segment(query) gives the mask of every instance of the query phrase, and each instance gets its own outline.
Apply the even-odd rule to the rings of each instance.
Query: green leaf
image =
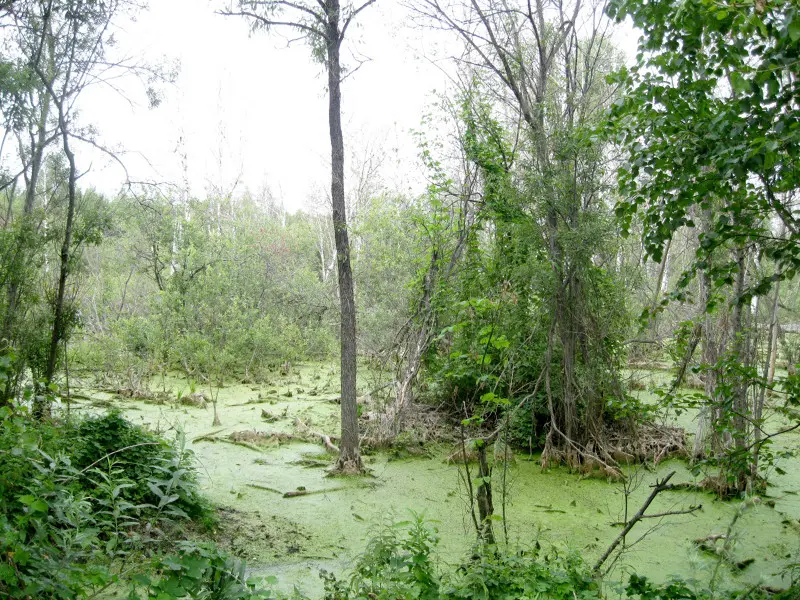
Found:
[[[796,12],[792,19],[789,23],[787,28],[789,36],[792,42],[797,42],[800,38],[800,18],[797,18],[797,14]]]
[[[734,91],[741,94],[745,94],[750,92],[751,87],[750,82],[743,77],[738,71],[735,71],[730,74],[730,82],[732,87]]]

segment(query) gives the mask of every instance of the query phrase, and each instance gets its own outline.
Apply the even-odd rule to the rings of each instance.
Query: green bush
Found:
[[[432,556],[438,541],[435,528],[416,515],[413,520],[388,527],[371,539],[365,551],[357,562],[349,581],[345,582],[328,573],[324,573],[327,600],[358,600],[368,598],[378,600],[410,599],[431,600],[479,599],[488,600],[516,600],[522,598],[546,598],[550,600],[598,600],[602,598],[599,584],[591,575],[588,568],[577,554],[552,551],[547,553],[531,552],[502,553],[497,547],[479,547],[471,558],[452,573],[439,574]]]
[[[470,562],[461,567],[443,588],[442,598],[454,599],[515,600],[523,598],[547,598],[551,600],[600,600],[602,596],[599,584],[592,576],[588,568],[577,553],[563,553],[553,549],[545,553],[537,550],[502,553],[492,547],[476,554]]]
[[[750,600],[795,600],[800,597],[800,587],[794,586],[782,592],[774,594],[756,587],[743,591],[714,592],[704,587],[696,586],[689,586],[686,582],[679,580],[673,580],[661,585],[654,584],[645,578],[634,574],[630,578],[626,591],[626,597],[638,600],[742,600],[746,598]]]
[[[418,516],[411,521],[398,523],[385,528],[371,538],[364,553],[360,557],[348,582],[338,581],[334,575],[323,571],[322,576],[325,581],[326,600],[345,600],[367,598],[378,600],[408,599],[433,600],[439,598],[439,580],[431,555],[438,542],[437,531]]]
[[[0,597],[56,599],[84,598],[114,581],[113,566],[126,557],[150,552],[169,540],[165,530],[188,517],[210,519],[209,505],[198,493],[189,453],[126,421],[117,412],[76,422],[36,422],[5,407],[0,409]]]
[[[140,574],[133,578],[133,585],[127,600],[167,600],[187,598],[195,599],[228,600],[262,600],[276,597],[272,590],[264,586],[277,582],[274,577],[263,580],[246,577],[246,567],[244,562],[221,551],[213,543],[198,544],[190,542],[178,542],[178,552],[164,557],[159,557],[153,561],[152,570],[161,575],[156,577]]]
[[[198,492],[195,473],[191,467],[193,456],[191,452],[184,449],[180,437],[175,445],[170,444],[160,437],[126,420],[119,411],[114,410],[102,416],[86,418],[74,429],[71,459],[76,468],[83,470],[93,466],[98,468],[84,475],[84,483],[88,488],[97,487],[97,470],[114,468],[119,471],[117,477],[130,482],[118,494],[132,502],[151,505],[167,511],[170,515],[181,518],[202,519],[210,513],[209,505]],[[168,503],[164,504],[166,498],[172,498]]]

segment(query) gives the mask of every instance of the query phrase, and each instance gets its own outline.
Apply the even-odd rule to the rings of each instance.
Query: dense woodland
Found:
[[[422,518],[372,537],[348,572],[324,574],[326,598],[602,598],[620,594],[643,599],[799,598],[797,554],[781,567],[780,586],[737,582],[730,573],[731,534],[744,511],[775,495],[770,478],[798,468],[800,309],[796,273],[800,264],[800,9],[792,0],[611,0],[607,3],[414,0],[406,6],[415,24],[457,48],[451,89],[439,95],[414,135],[428,188],[415,196],[388,186],[381,149],[350,148],[340,120],[347,98],[343,48],[372,2],[240,0],[211,7],[223,19],[244,19],[259,37],[280,30],[305,38],[323,73],[330,110],[331,186],[314,207],[290,213],[268,187],[255,191],[210,186],[204,196],[191,194],[189,183],[129,182],[113,197],[82,185],[87,149],[112,154],[78,103],[87,86],[117,77],[136,78],[154,104],[174,73],[119,54],[113,27],[145,9],[127,0],[2,0],[0,226],[0,596],[14,598],[264,598],[280,596],[272,580],[250,580],[248,567],[219,541],[227,517],[204,495],[191,441],[137,424],[124,402],[187,407],[209,404],[208,428],[226,424],[220,392],[242,384],[275,396],[276,382],[304,365],[333,376],[338,425],[295,421],[292,436],[326,446],[329,474],[350,484],[375,477],[361,456],[446,454],[460,477],[473,550],[452,570],[436,561],[436,529]],[[508,543],[506,485],[512,454],[536,460],[541,469],[624,485],[671,458],[695,474],[680,484],[652,474],[647,502],[631,508],[604,548],[576,553],[545,544],[518,548]],[[697,506],[646,514],[655,497],[682,485],[733,507],[727,534],[708,540],[716,566],[706,581],[652,580],[633,572],[615,592],[603,580],[628,534],[648,517],[692,514]],[[641,35],[633,63],[615,45],[616,22],[631,21]],[[672,417],[691,415],[690,427]]]

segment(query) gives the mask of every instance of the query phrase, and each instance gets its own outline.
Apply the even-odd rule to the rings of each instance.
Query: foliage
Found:
[[[554,549],[547,552],[536,550],[530,552],[502,553],[494,549],[489,549],[461,568],[459,573],[443,588],[443,598],[453,598],[495,600],[544,597],[556,600],[592,600],[602,598],[598,581],[594,580],[578,554],[574,553],[563,553]]]
[[[770,463],[769,436],[762,435],[766,389],[782,391],[785,385],[772,386],[768,371],[772,347],[762,349],[767,365],[759,376],[759,307],[771,303],[774,321],[777,314],[779,282],[793,279],[800,264],[797,220],[793,204],[799,187],[800,125],[792,110],[800,97],[797,68],[800,51],[800,14],[795,3],[787,0],[741,3],[725,0],[720,2],[613,0],[607,12],[618,21],[629,16],[642,32],[635,66],[621,69],[613,78],[625,91],[612,108],[606,130],[622,147],[623,159],[617,173],[622,198],[615,208],[625,234],[640,217],[645,253],[657,262],[665,260],[670,243],[688,229],[696,239],[694,255],[675,283],[675,292],[645,308],[644,317],[664,310],[672,300],[700,305],[691,345],[684,327],[675,348],[684,351],[684,366],[702,335],[703,363],[694,369],[704,376],[707,398],[701,400],[701,423],[712,435],[698,437],[694,452],[699,456],[710,449],[710,463],[720,467],[723,494],[736,494],[759,487],[761,449],[766,463]],[[775,299],[766,296],[774,289]]]
[[[637,600],[730,600],[749,598],[753,600],[769,599],[774,600],[790,600],[797,597],[799,590],[795,585],[784,591],[774,594],[756,587],[743,591],[713,592],[696,585],[691,585],[681,580],[675,580],[659,585],[654,584],[646,578],[635,574],[630,577],[629,582],[625,589],[627,597]]]
[[[0,593],[15,598],[80,598],[116,581],[119,575],[112,568],[118,562],[163,544],[168,528],[190,516],[209,520],[208,504],[198,494],[189,454],[126,422],[116,413],[76,423],[36,423],[3,407],[0,421]],[[119,460],[127,452],[140,451],[125,460]]]
[[[205,543],[179,542],[177,552],[166,556],[155,558],[152,566],[154,571],[161,573],[161,577],[152,577],[146,574],[139,574],[133,577],[133,586],[128,596],[128,600],[169,600],[185,598],[200,600],[259,600],[277,597],[270,589],[263,587],[264,583],[270,585],[276,582],[274,577],[269,578],[263,582],[246,576],[246,568],[244,562],[221,551],[214,544]]]
[[[626,297],[612,269],[606,263],[616,250],[609,234],[613,225],[605,206],[590,204],[580,210],[580,219],[551,231],[547,215],[556,205],[558,214],[567,214],[573,198],[562,198],[547,188],[553,176],[541,174],[531,155],[535,149],[522,143],[516,148],[512,128],[500,121],[501,110],[491,103],[487,84],[477,81],[461,96],[457,116],[466,163],[464,176],[480,189],[461,191],[467,199],[461,208],[445,204],[442,199],[453,194],[451,180],[443,179],[432,192],[432,215],[422,225],[432,231],[448,227],[447,214],[455,212],[462,231],[449,231],[449,236],[460,235],[464,243],[454,248],[441,244],[438,271],[452,270],[452,276],[441,279],[433,301],[438,331],[425,358],[432,381],[430,388],[438,402],[459,413],[479,414],[491,423],[511,409],[512,442],[522,447],[544,447],[548,440],[559,447],[564,440],[547,429],[556,423],[575,425],[571,441],[582,446],[587,435],[599,436],[605,419],[620,413],[608,410],[625,401],[617,376],[626,354],[621,343],[629,322]],[[581,128],[559,133],[559,153],[579,156],[578,162],[596,160],[596,151]],[[558,256],[551,255],[553,235],[559,238]],[[566,167],[562,177],[579,176]],[[436,173],[442,167],[433,161],[430,166]],[[601,182],[583,182],[589,188]],[[573,399],[567,403],[567,386]],[[559,323],[568,317],[570,326]],[[590,427],[585,416],[591,412]],[[480,199],[472,205],[473,195]]]
[[[431,555],[438,541],[437,531],[418,514],[410,521],[400,522],[384,528],[370,539],[364,552],[358,559],[348,583],[337,581],[333,574],[323,572],[322,576],[325,581],[326,597],[330,600],[339,600],[369,598],[388,600],[399,597],[411,599],[429,600],[438,598],[438,578]]]
[[[92,477],[102,469],[113,469],[115,478],[130,482],[116,494],[134,503],[153,506],[172,517],[198,519],[208,516],[209,506],[197,490],[192,453],[184,448],[183,436],[179,434],[174,444],[169,444],[162,438],[125,419],[119,411],[111,411],[102,416],[89,417],[81,421],[68,439],[71,443],[71,461],[75,468],[82,470],[96,466],[97,468],[84,475],[86,487],[100,483]]]
[[[787,194],[800,187],[798,160],[800,156],[800,126],[791,111],[784,110],[800,97],[800,84],[794,75],[799,54],[800,12],[790,0],[746,3],[693,1],[682,3],[678,11],[671,0],[644,3],[636,0],[616,0],[609,5],[609,13],[618,20],[630,15],[635,25],[643,30],[636,67],[621,70],[616,79],[626,87],[626,95],[612,108],[612,128],[628,157],[618,174],[623,198],[616,210],[626,224],[637,211],[644,210],[644,247],[655,260],[660,260],[664,244],[680,227],[697,222],[691,208],[708,209],[713,199],[722,203],[714,216],[712,229],[702,236],[694,269],[709,269],[718,286],[732,283],[726,264],[713,266],[707,261],[714,249],[731,240],[756,242],[779,266],[775,276],[759,283],[750,293],[764,294],[774,280],[793,277],[800,259],[794,237],[798,226],[786,203],[791,200]],[[772,214],[785,223],[792,235],[785,240],[769,234],[763,221]]]
[[[413,520],[399,523],[383,530],[371,539],[364,553],[359,559],[348,583],[338,581],[332,574],[324,573],[327,600],[364,599],[368,598],[388,600],[397,598],[412,599],[445,600],[461,598],[492,600],[545,597],[555,600],[592,600],[601,598],[598,583],[593,580],[578,554],[564,554],[554,550],[546,553],[537,550],[530,552],[504,553],[494,546],[479,547],[473,556],[453,573],[439,574],[431,555],[438,541],[435,530],[417,514]]]

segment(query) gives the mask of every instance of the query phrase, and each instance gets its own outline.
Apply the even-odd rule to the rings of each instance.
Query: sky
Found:
[[[257,32],[251,35],[244,19],[216,14],[222,0],[151,0],[150,7],[132,22],[124,22],[115,36],[119,53],[142,57],[154,64],[179,62],[178,79],[162,88],[163,100],[157,108],[149,108],[141,84],[131,78],[114,82],[116,90],[104,85],[88,89],[81,101],[81,121],[95,125],[102,144],[120,153],[128,174],[112,159],[87,147],[79,156],[79,169],[88,171],[81,182],[113,195],[128,176],[132,181],[188,182],[192,194],[201,196],[209,190],[258,193],[266,187],[291,211],[324,203],[329,177],[329,150],[326,81],[322,66],[312,61],[309,47],[290,32]],[[358,26],[349,28],[345,61],[354,67],[353,55],[369,59],[345,80],[342,88],[346,154],[349,168],[376,152],[385,157],[382,171],[390,188],[416,193],[424,186],[412,130],[419,127],[424,114],[431,109],[437,94],[448,87],[448,61],[433,61],[428,57],[447,55],[436,32],[413,27],[407,10],[396,0],[380,0],[359,15]],[[636,39],[628,32],[622,39]]]

